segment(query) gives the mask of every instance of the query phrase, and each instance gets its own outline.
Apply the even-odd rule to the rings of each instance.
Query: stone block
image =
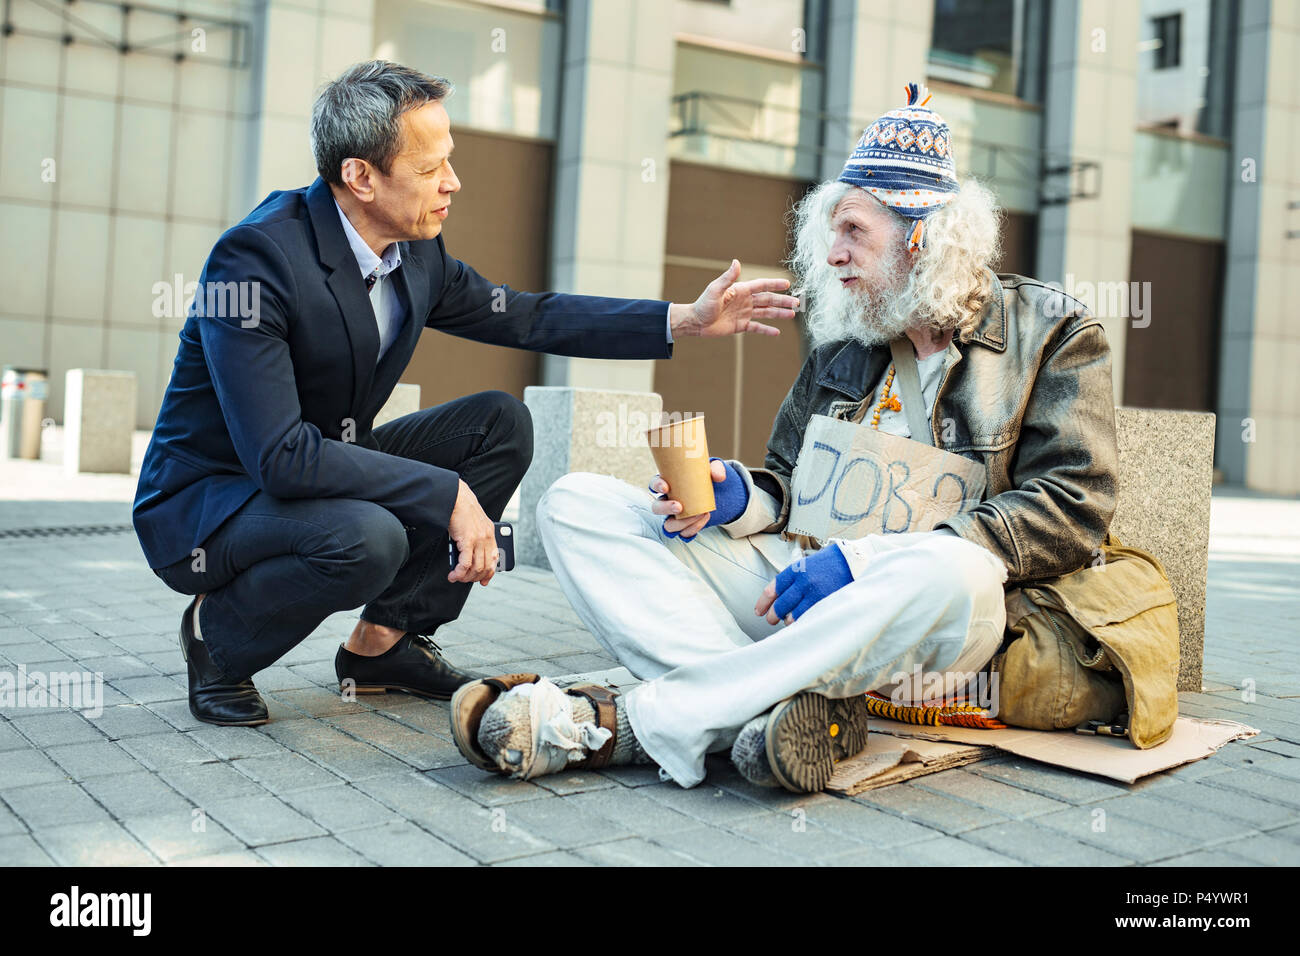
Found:
[[[136,379],[135,372],[78,368],[67,370],[65,382],[64,444],[64,471],[71,476],[80,473],[130,473],[133,430],[136,417]]]
[[[522,482],[520,513],[516,529],[516,562],[550,568],[541,541],[536,531],[536,506],[543,493],[560,477],[570,472],[605,473],[637,485],[645,485],[657,471],[645,435],[646,429],[661,422],[662,399],[657,393],[562,387],[532,386],[525,389],[524,400],[532,415],[535,437],[533,461]]]
[[[1177,600],[1180,634],[1180,663],[1177,690],[1201,691],[1215,418],[1211,413],[1140,409],[1120,406],[1115,409],[1119,455],[1119,496],[1111,530],[1121,542],[1150,552],[1162,562]]]
[[[420,386],[416,384],[398,384],[374,418],[372,428],[376,428],[396,418],[416,412],[420,409]]]

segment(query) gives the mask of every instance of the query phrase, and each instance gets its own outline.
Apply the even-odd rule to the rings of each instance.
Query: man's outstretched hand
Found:
[[[797,298],[781,293],[790,287],[787,279],[761,278],[739,283],[740,262],[733,259],[727,271],[711,282],[693,304],[672,304],[670,312],[673,336],[690,335],[714,337],[747,332],[773,336],[781,334],[778,328],[764,324],[760,320],[789,320],[794,318],[799,303]]]

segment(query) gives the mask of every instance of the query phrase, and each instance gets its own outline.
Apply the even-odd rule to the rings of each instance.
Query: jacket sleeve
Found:
[[[288,338],[290,319],[296,310],[296,285],[289,262],[274,241],[258,228],[243,225],[226,233],[212,250],[194,301],[205,360],[234,448],[245,470],[265,492],[278,498],[348,497],[371,501],[388,509],[408,527],[432,525],[445,530],[459,490],[459,477],[455,472],[323,436],[315,425],[302,420]],[[256,283],[253,316],[229,315],[230,309],[203,309],[204,291],[215,283]]]
[[[1011,488],[980,503],[974,508],[938,523],[986,547],[1007,564],[1010,583],[1060,575],[1086,565],[1104,539],[1115,511],[1118,488],[1118,463],[1110,350],[1101,325],[1087,315],[1084,321],[1064,330],[1060,341],[1049,347],[1030,392],[1009,473]]]
[[[468,265],[448,255],[440,235],[437,240],[437,253],[442,256],[443,286],[425,320],[425,326],[479,342],[565,356],[612,359],[666,359],[672,357],[672,344],[668,339],[667,316],[670,303],[659,300],[626,299],[566,294],[521,292],[487,280]]]

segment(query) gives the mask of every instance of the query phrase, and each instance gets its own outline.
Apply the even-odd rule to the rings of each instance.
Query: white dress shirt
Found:
[[[376,361],[376,365],[395,339],[405,319],[405,306],[397,292],[395,282],[389,277],[401,264],[399,243],[392,243],[385,249],[382,257],[377,256],[355,229],[336,201],[343,228],[358,264],[363,281],[373,273],[378,277],[369,294],[379,333],[380,346]]]

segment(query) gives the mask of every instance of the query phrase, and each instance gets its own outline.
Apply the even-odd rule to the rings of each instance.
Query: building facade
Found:
[[[244,0],[76,1],[6,0],[0,48],[0,266],[7,295],[0,307],[0,363],[50,370],[52,418],[62,419],[62,373],[77,366],[134,370],[139,384],[139,427],[152,426],[170,371],[187,295],[214,240],[272,190],[304,186],[316,176],[306,133],[314,90],[354,61],[380,56],[450,78],[458,89],[448,101],[462,191],[444,232],[450,252],[511,287],[688,300],[737,257],[747,276],[784,273],[789,208],[812,183],[836,175],[863,126],[902,101],[905,82],[925,81],[953,131],[959,174],[988,182],[1006,211],[999,269],[1058,283],[1102,316],[1113,351],[1117,403],[1218,413],[1216,464],[1223,479],[1267,492],[1300,494],[1300,310],[1287,304],[1300,259],[1300,0]],[[425,406],[487,387],[521,393],[530,383],[660,391],[667,410],[708,414],[712,452],[758,462],[776,410],[805,353],[797,326],[781,336],[681,341],[671,362],[610,362],[532,355],[427,332],[404,379],[421,385]]]

